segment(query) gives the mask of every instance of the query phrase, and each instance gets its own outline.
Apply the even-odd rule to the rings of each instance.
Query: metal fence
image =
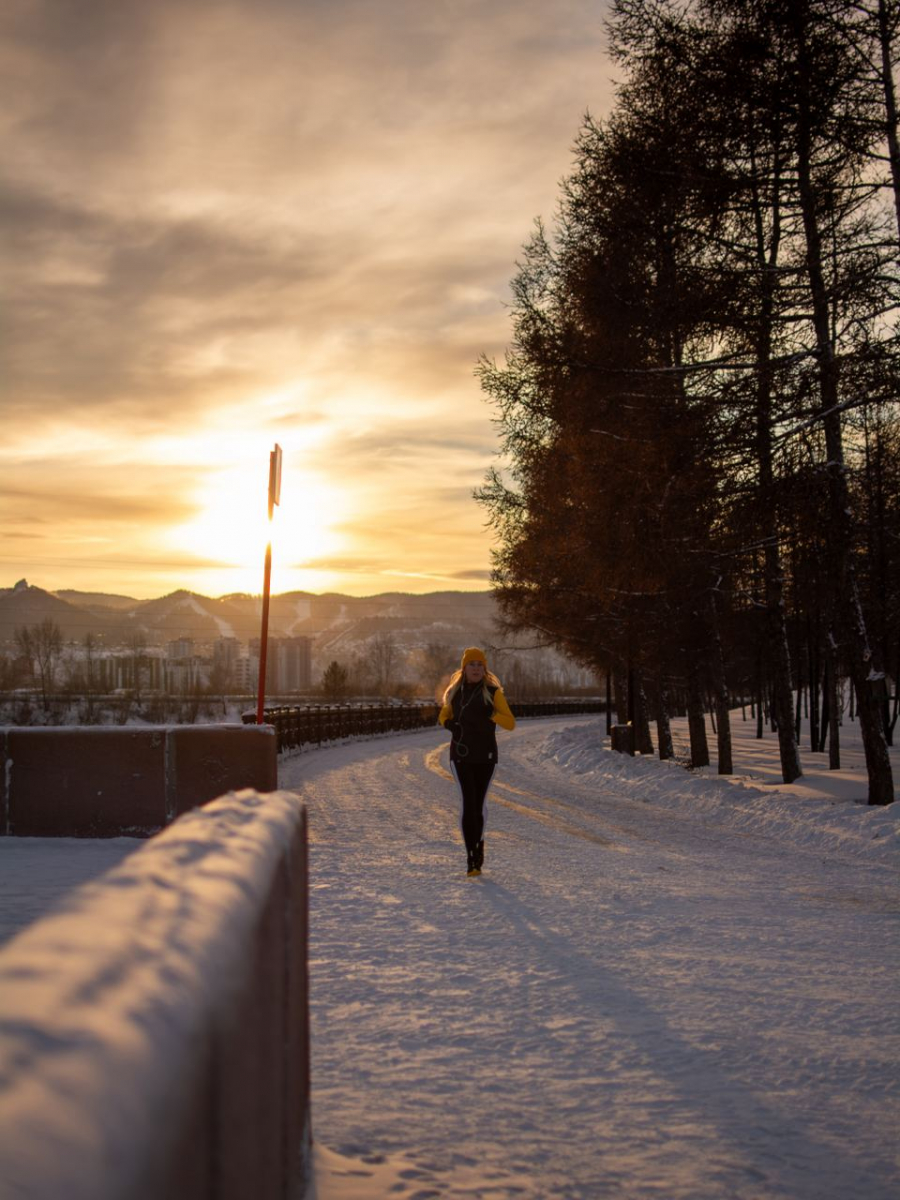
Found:
[[[279,753],[291,749],[343,740],[349,738],[420,729],[435,726],[441,707],[432,701],[408,704],[310,705],[273,707],[264,709],[264,722],[276,728]],[[580,715],[605,711],[605,702],[600,699],[585,700],[509,701],[517,719],[561,715]],[[244,724],[255,724],[256,713],[247,712],[242,715]]]

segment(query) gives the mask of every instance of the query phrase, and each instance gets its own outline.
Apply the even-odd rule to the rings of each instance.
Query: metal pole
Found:
[[[264,573],[264,584],[261,627],[257,714],[257,724],[264,724],[265,687],[267,660],[267,648],[270,590],[272,550],[271,541],[268,542],[266,551]]]
[[[264,570],[264,580],[260,643],[260,655],[258,685],[257,725],[264,723],[266,673],[272,551],[271,527],[274,507],[280,500],[281,448],[277,444],[270,454],[270,462],[268,496],[268,518],[270,535],[266,550]]]

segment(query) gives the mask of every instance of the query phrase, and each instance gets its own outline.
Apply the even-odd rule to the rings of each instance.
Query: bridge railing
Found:
[[[275,727],[279,754],[294,749],[354,738],[433,727],[437,722],[440,706],[434,702],[324,705],[275,706],[264,709],[264,722]],[[596,698],[583,700],[557,699],[526,701],[509,700],[517,719],[563,715],[581,715],[605,711],[605,701]],[[255,712],[245,712],[242,717],[244,724],[255,724]]]
[[[104,875],[66,895],[50,913],[26,928],[0,949],[0,1195],[6,1200],[234,1200],[302,1200],[311,1164],[309,1088],[307,812],[298,795],[242,790],[186,813]]]

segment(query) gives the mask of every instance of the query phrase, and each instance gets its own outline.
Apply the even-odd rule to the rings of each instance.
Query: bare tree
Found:
[[[82,689],[84,698],[83,711],[83,719],[88,723],[93,723],[96,718],[95,709],[96,696],[98,689],[98,673],[96,657],[97,642],[94,633],[87,632],[83,641],[83,654],[81,676]]]
[[[227,695],[232,685],[233,679],[233,664],[224,657],[218,657],[214,661],[209,673],[208,690],[210,695],[215,697],[221,702],[223,715],[227,715]]]
[[[441,692],[458,662],[459,654],[449,644],[441,642],[429,642],[415,651],[413,658],[415,668],[422,691],[427,695],[436,698],[435,694]]]
[[[20,659],[0,652],[0,692],[5,692],[11,690],[17,686],[21,672]]]
[[[147,647],[146,635],[142,629],[134,632],[130,635],[128,644],[131,652],[131,667],[132,691],[135,702],[139,704],[141,700],[143,671],[147,661],[146,651]]]
[[[42,707],[45,712],[49,711],[51,694],[55,681],[63,646],[60,628],[51,618],[46,618],[37,625],[16,629],[15,636],[16,643],[23,657],[28,660],[33,679],[39,686],[41,693]]]
[[[367,662],[373,683],[375,692],[381,695],[387,694],[394,679],[397,662],[397,645],[393,634],[386,632],[377,634],[369,643],[367,649]]]

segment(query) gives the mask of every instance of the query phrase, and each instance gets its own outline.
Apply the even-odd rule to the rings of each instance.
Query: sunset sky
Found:
[[[5,0],[0,11],[0,226],[3,295],[0,316],[0,588],[22,577],[47,589],[75,588],[150,597],[184,586],[209,595],[261,590],[269,450],[276,441],[284,448],[283,504],[275,515],[273,589],[367,593],[487,587],[491,538],[471,494],[497,453],[496,431],[472,370],[480,354],[500,357],[509,338],[508,284],[536,216],[551,221],[583,113],[610,110],[612,68],[605,54],[604,0],[111,0]]]

